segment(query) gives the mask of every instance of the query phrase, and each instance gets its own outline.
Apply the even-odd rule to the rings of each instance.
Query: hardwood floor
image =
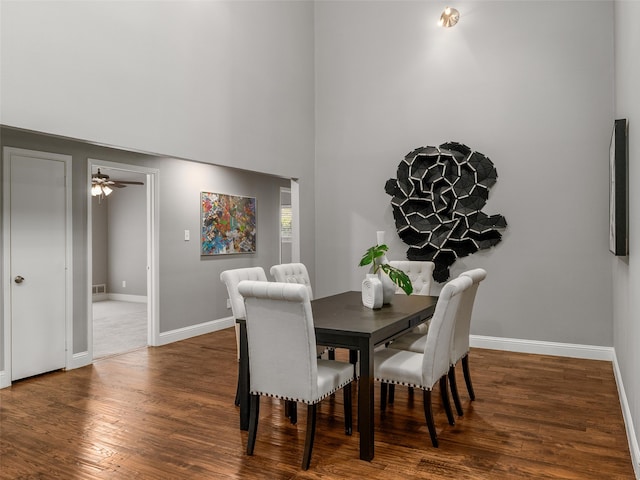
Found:
[[[450,427],[438,402],[434,402],[434,414],[441,448],[432,448],[423,415],[420,391],[411,397],[405,388],[396,388],[396,400],[382,418],[379,411],[379,384],[376,388],[376,450],[373,462],[358,460],[358,434],[343,435],[341,394],[324,401],[319,408],[315,445],[309,471],[300,471],[307,409],[299,408],[298,425],[290,425],[284,417],[282,403],[263,399],[254,457],[245,455],[247,433],[239,431],[238,409],[233,405],[237,368],[233,328],[161,347],[144,349],[98,361],[91,366],[66,372],[57,372],[21,381],[0,391],[0,478],[5,479],[339,479],[351,478],[384,479],[634,479],[634,475],[611,364],[605,362],[472,349],[470,362],[477,400],[470,403],[459,371],[458,381],[465,414]]]

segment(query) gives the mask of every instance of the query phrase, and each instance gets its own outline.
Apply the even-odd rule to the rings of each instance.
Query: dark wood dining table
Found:
[[[360,459],[370,461],[374,458],[374,370],[373,358],[375,346],[384,344],[405,333],[432,317],[437,303],[437,297],[431,296],[397,294],[391,303],[375,310],[365,307],[362,303],[361,291],[350,291],[313,300],[311,304],[316,336],[316,344],[349,349],[351,353],[351,359],[354,363],[359,352],[358,406],[358,426],[360,437]],[[240,354],[239,377],[240,428],[247,431],[249,423],[249,363],[245,321],[237,320],[240,326]]]

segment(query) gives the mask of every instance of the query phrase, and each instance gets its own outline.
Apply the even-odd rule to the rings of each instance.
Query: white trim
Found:
[[[3,369],[0,373],[0,389],[11,385],[11,363],[12,358],[11,345],[12,334],[11,329],[11,269],[11,186],[10,157],[14,154],[24,155],[47,160],[63,162],[65,171],[65,293],[65,365],[67,369],[72,362],[73,338],[73,247],[72,184],[72,156],[63,154],[10,147],[3,147],[3,272],[4,286],[3,291],[4,305],[2,326],[4,341],[3,347],[4,351]]]
[[[3,261],[3,279],[4,283],[3,294],[4,301],[3,322],[3,348],[4,354],[2,375],[0,378],[2,380],[2,388],[11,385],[11,308],[10,301],[11,297],[10,276],[11,276],[9,263],[10,255],[10,181],[8,155],[10,154],[6,146],[3,150]]]
[[[99,293],[97,294],[92,294],[92,303],[108,300],[109,299],[108,294],[104,293]]]
[[[122,294],[114,293],[109,293],[105,296],[109,300],[128,302],[137,303],[147,303],[147,296],[139,295]]]
[[[617,359],[617,356],[614,351],[613,366],[614,374],[616,381],[617,388],[625,425],[631,458],[636,478],[636,479],[640,479],[640,451],[634,427],[632,414],[628,403],[622,377]]]
[[[0,389],[2,389],[11,386],[10,376],[6,370],[2,370],[4,371],[0,371]]]
[[[278,208],[278,222],[279,244],[279,259],[280,263],[288,263],[283,261],[282,256],[282,243],[292,243],[291,236],[285,237],[282,236],[282,208],[285,204],[282,203],[282,197],[283,193],[289,194],[290,199],[288,207],[292,208],[291,203],[291,187],[280,187],[279,199]]]
[[[291,179],[290,182],[292,217],[292,233],[291,237],[292,247],[292,262],[296,263],[301,261],[301,254],[300,241],[301,237],[300,214],[300,185],[297,179]]]
[[[81,352],[73,354],[71,363],[67,366],[67,370],[83,367],[92,364],[92,359],[88,351],[83,351],[85,352]]]
[[[607,347],[591,345],[570,344],[564,343],[541,341],[470,335],[470,346],[480,348],[546,355],[552,355],[575,358],[612,361],[614,357],[614,351],[613,347]]]
[[[191,326],[160,333],[159,337],[159,342],[156,346],[164,345],[201,335],[214,332],[235,326],[235,319],[231,316]]]
[[[65,180],[66,200],[67,211],[66,212],[66,234],[67,238],[66,245],[66,300],[67,304],[66,335],[66,367],[68,370],[73,362],[73,297],[73,280],[74,276],[73,271],[73,212],[72,200],[73,198],[72,167],[72,155],[65,155],[65,162],[66,176]]]

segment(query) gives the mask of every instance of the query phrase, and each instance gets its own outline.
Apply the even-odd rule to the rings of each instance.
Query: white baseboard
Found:
[[[92,302],[98,302],[108,300],[120,301],[138,303],[147,303],[147,296],[141,295],[135,295],[112,293],[99,293],[95,294],[92,294]]]
[[[591,345],[569,344],[563,343],[495,337],[470,335],[470,346],[480,348],[546,355],[551,355],[576,358],[599,360],[613,361],[614,355],[614,351],[613,347],[607,347]]]
[[[118,294],[116,293],[108,293],[106,295],[107,299],[112,300],[128,302],[143,303],[147,303],[147,296],[141,295]]]
[[[210,333],[235,326],[235,319],[232,317],[227,317],[225,318],[219,319],[188,327],[178,329],[166,332],[163,332],[159,334],[157,346],[164,345],[204,334]]]
[[[10,386],[11,384],[10,376],[6,370],[2,370],[4,371],[0,371],[0,389],[5,388]]]
[[[68,370],[74,369],[86,366],[91,364],[92,362],[89,356],[88,350],[83,352],[74,353],[71,358],[66,368]]]
[[[622,378],[617,359],[617,356],[614,355],[613,363],[614,373],[623,415],[629,446],[631,457],[636,479],[640,479],[640,448],[638,444],[633,421],[626,394]]]

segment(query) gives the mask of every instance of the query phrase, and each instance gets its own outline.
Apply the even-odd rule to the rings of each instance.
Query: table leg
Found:
[[[358,403],[358,424],[360,436],[360,459],[368,461],[372,460],[374,456],[374,369],[373,361],[374,347],[372,341],[367,341],[360,349],[360,373]]]
[[[239,374],[239,395],[240,417],[240,429],[247,431],[249,427],[249,403],[250,399],[249,392],[249,373],[248,350],[246,323],[242,322],[239,322],[240,328],[240,351]]]

